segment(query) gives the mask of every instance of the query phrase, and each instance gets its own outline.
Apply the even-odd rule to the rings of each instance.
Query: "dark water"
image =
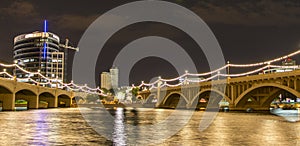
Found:
[[[161,129],[152,133],[154,131],[143,131],[142,126],[155,124],[162,121],[173,112],[173,110],[151,109],[138,109],[134,111],[129,110],[125,111],[121,109],[110,111],[116,119],[111,123],[113,131],[112,136],[113,140],[108,140],[104,137],[100,135],[86,122],[78,109],[74,108],[64,108],[60,109],[33,110],[14,112],[0,112],[0,144],[3,145],[136,145],[140,145],[141,141],[146,144],[151,145],[300,145],[300,122],[289,122],[283,117],[271,115],[267,113],[219,113],[207,129],[201,132],[198,130],[199,124],[204,112],[200,111],[195,112],[187,124],[177,133],[166,139],[161,143],[156,144],[159,141],[153,141],[154,136],[157,139],[164,136],[162,131],[172,131],[172,127],[177,129],[176,122],[180,121],[182,117],[178,115],[178,121],[174,120],[174,125],[168,125],[167,128],[161,127]],[[140,131],[126,132],[124,123],[137,126]],[[85,112],[91,115],[95,114],[96,109],[86,109]],[[102,131],[109,127],[99,127]],[[102,122],[108,119],[103,117]]]

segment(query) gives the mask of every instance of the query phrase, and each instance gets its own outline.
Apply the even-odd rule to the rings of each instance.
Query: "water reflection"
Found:
[[[125,145],[134,144],[139,145],[142,143],[146,145],[157,145],[155,141],[152,141],[152,138],[161,136],[162,132],[158,131],[153,133],[142,127],[145,125],[151,125],[163,120],[174,111],[170,110],[154,109],[135,109],[136,111],[129,109],[119,109],[111,111],[115,118],[114,122],[111,123],[114,132],[112,134],[113,140],[109,141],[92,129],[84,120],[78,109],[68,108],[70,109],[58,109],[34,110],[15,112],[0,112],[0,124],[1,128],[0,133],[0,137],[1,145]],[[213,123],[205,130],[201,132],[198,130],[199,122],[203,116],[203,112],[195,112],[192,118],[187,125],[177,133],[158,145],[295,145],[299,144],[299,137],[300,123],[293,123],[287,122],[281,117],[268,114],[252,113],[219,113]],[[161,125],[161,131],[168,130],[172,130],[176,123],[169,125]],[[98,111],[94,114],[96,110],[86,109],[92,116],[101,116]],[[125,124],[136,125],[136,129],[131,129]],[[180,119],[185,117],[184,115],[176,118]],[[109,127],[99,127],[104,130]],[[104,118],[99,122],[106,122]],[[142,138],[142,141],[135,141]]]
[[[84,145],[107,144],[106,139],[100,136],[88,126],[77,109],[49,109],[45,110],[34,110],[14,112],[0,112],[0,124],[1,128],[0,133],[0,145],[73,145],[77,144]]]
[[[29,141],[28,142],[29,145],[46,145],[44,144],[48,143],[48,138],[47,134],[49,133],[49,129],[50,130],[46,121],[47,121],[47,115],[49,114],[42,112],[38,112],[38,114],[34,114],[32,117],[34,121],[37,121],[33,123],[32,124],[32,128],[34,128],[35,129],[32,134],[32,142],[31,140]]]
[[[124,121],[125,120],[123,108],[117,108],[116,112],[115,113],[114,129],[113,136],[113,142],[119,145],[126,145],[126,137]]]
[[[219,119],[214,122],[215,125],[217,125],[211,128],[213,128],[212,131],[216,131],[214,133],[214,135],[218,141],[221,145],[230,145],[229,141],[228,139],[232,138],[231,135],[228,135],[232,132],[225,131],[229,129],[225,128],[230,124],[224,117],[220,117]]]

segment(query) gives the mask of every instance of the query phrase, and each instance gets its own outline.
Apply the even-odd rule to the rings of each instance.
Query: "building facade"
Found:
[[[112,88],[111,81],[111,76],[109,72],[102,72],[101,75],[101,88],[104,88],[108,90]]]
[[[104,88],[108,90],[113,89],[117,89],[119,85],[118,83],[119,81],[119,71],[117,67],[112,67],[109,72],[102,72],[101,75],[101,84],[100,82],[101,88]]]
[[[65,56],[66,56],[65,51],[70,48],[72,48],[67,45],[68,44],[64,45],[60,43],[60,38],[56,35],[50,32],[31,32],[33,33],[23,34],[15,37],[14,42],[13,55],[14,63],[16,63],[23,68],[29,71],[34,72],[39,72],[46,77],[52,79],[56,79],[57,81],[66,82],[67,70],[64,68],[68,65]],[[31,82],[27,78],[31,78],[39,82],[47,82],[47,80],[40,77],[31,75],[22,71],[18,69],[14,69],[14,75],[19,78],[24,78],[23,82]]]
[[[117,89],[119,86],[118,81],[119,83],[119,71],[117,67],[113,66],[110,70],[111,80],[111,85],[113,89]]]

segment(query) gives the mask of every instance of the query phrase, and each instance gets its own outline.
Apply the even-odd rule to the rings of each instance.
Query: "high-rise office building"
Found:
[[[117,89],[118,87],[118,83],[119,71],[117,67],[112,67],[109,72],[102,72],[101,75],[101,88],[104,88],[109,90],[112,89]]]
[[[109,72],[102,72],[101,75],[101,88],[106,88],[104,89],[110,90],[112,88],[111,81],[111,76]]]
[[[118,83],[119,78],[118,80],[119,77],[119,71],[117,67],[113,66],[110,70],[111,80],[111,84],[113,89],[117,89],[119,84]]]
[[[78,48],[75,48],[68,45],[68,39],[65,44],[61,44],[58,36],[53,33],[46,31],[46,20],[45,23],[45,28],[44,32],[38,32],[38,31],[26,34],[19,35],[14,38],[14,48],[13,55],[14,63],[18,63],[22,67],[27,70],[33,72],[39,72],[46,77],[52,79],[56,79],[58,81],[66,82],[66,78],[67,72],[66,68],[67,66],[68,53],[69,49],[78,51]],[[26,78],[30,77],[35,80],[41,82],[46,82],[48,81],[37,76],[32,76],[17,69],[15,69],[14,72],[15,76],[19,78],[24,78],[23,82],[29,82]]]
[[[39,71],[42,74],[49,78],[58,78],[61,82],[63,79],[63,69],[61,65],[56,67],[55,69],[56,74],[52,74],[53,70],[52,65],[53,61],[60,62],[64,60],[63,55],[61,56],[57,55],[56,59],[52,59],[52,54],[59,52],[59,43],[60,41],[58,36],[52,33],[48,32],[32,32],[34,33],[24,34],[20,35],[14,38],[14,54],[13,58],[15,63],[17,63],[28,71],[35,72]],[[19,70],[15,70],[14,73],[18,78],[26,78],[30,75]],[[46,80],[37,77],[33,77],[36,81],[46,82]]]

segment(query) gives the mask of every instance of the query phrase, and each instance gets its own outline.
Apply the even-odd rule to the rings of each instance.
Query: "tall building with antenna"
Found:
[[[13,57],[14,63],[18,64],[25,69],[32,72],[39,72],[46,77],[52,79],[56,79],[57,81],[61,81],[66,82],[67,76],[67,65],[68,53],[70,50],[74,51],[78,51],[78,48],[73,47],[69,46],[69,42],[67,38],[65,44],[62,44],[60,38],[55,34],[47,31],[47,22],[45,19],[44,24],[44,32],[37,31],[30,33],[18,35],[14,39]],[[24,78],[23,82],[29,82],[29,77],[37,81],[42,82],[46,82],[48,81],[39,77],[31,75],[23,72],[18,69],[14,69],[14,75],[19,78]]]

